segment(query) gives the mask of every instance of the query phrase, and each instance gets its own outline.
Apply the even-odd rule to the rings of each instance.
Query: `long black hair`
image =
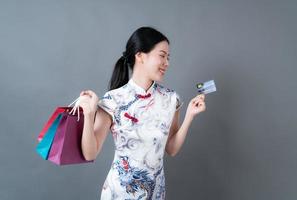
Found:
[[[134,67],[135,61],[135,53],[142,52],[147,53],[151,51],[157,43],[163,41],[167,41],[169,45],[169,41],[167,37],[157,30],[151,27],[140,27],[132,34],[128,40],[126,45],[126,49],[116,63],[109,84],[109,90],[115,89],[120,87],[126,84],[129,80],[129,67],[132,72]]]

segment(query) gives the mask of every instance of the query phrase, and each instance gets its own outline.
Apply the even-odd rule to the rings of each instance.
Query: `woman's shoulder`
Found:
[[[172,97],[174,104],[175,102],[175,110],[178,110],[183,104],[184,103],[183,98],[181,98],[178,92],[174,89],[161,85],[162,84],[157,84],[157,88],[160,88],[157,90],[161,93],[165,94],[165,96],[170,96],[171,99]]]
[[[160,91],[171,94],[173,94],[177,92],[173,89],[162,84],[158,83],[156,83],[156,88]]]
[[[100,97],[103,98],[115,99],[115,98],[123,96],[126,92],[127,84],[126,84],[122,86],[121,87],[109,90],[108,90]]]

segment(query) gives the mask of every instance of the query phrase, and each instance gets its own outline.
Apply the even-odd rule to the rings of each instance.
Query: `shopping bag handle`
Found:
[[[76,111],[78,111],[78,120],[76,121],[79,121],[80,117],[79,106],[80,98],[81,96],[78,97],[78,98],[73,101],[73,102],[68,105],[68,107],[73,106],[71,105],[75,104],[72,109],[69,113],[70,114],[75,115]]]
[[[69,107],[75,103],[81,98],[79,96],[78,98],[73,101],[73,102],[68,105],[68,107]]]

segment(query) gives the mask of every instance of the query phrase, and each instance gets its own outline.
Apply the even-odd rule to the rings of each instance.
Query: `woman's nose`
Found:
[[[169,61],[167,59],[164,64],[165,67],[167,68],[169,65]]]

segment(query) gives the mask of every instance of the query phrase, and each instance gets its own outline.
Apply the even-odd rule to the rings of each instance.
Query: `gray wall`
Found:
[[[170,68],[162,84],[176,90],[185,101],[181,113],[182,121],[189,100],[196,95],[195,83],[214,79],[217,85],[218,92],[206,96],[207,111],[196,117],[191,126],[186,140],[182,149],[176,157],[165,156],[167,199],[240,200],[295,200],[297,196],[297,147],[296,80],[297,48],[296,35],[297,1],[231,1],[225,0],[203,1],[102,1],[23,1],[1,0],[0,5],[0,68],[1,109],[0,116],[1,129],[0,140],[0,200],[21,199],[98,199],[113,157],[113,143],[111,135],[104,145],[103,151],[94,164],[66,166],[57,166],[40,158],[35,151],[36,139],[40,130],[56,106],[67,105],[78,96],[82,89],[93,89],[100,97],[106,90],[114,64],[124,49],[127,40],[134,30],[143,25],[154,26],[169,37],[171,55]]]

